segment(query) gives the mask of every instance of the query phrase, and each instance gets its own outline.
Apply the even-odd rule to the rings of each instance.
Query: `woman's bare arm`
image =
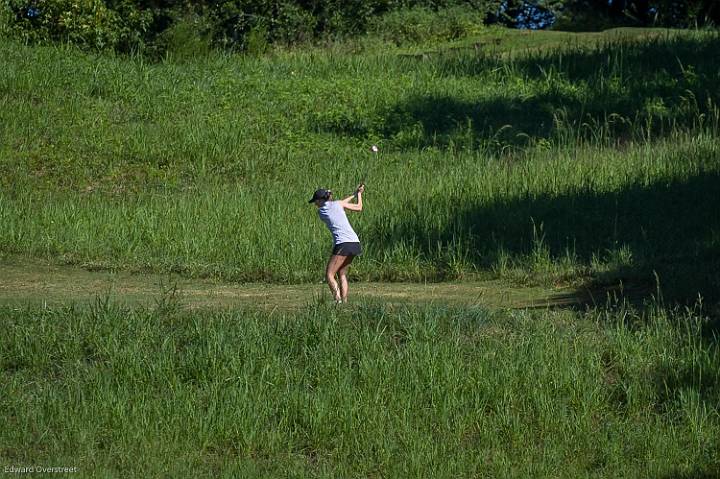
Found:
[[[342,200],[341,201],[341,205],[346,209],[353,211],[362,211],[363,206],[362,199],[362,194],[364,190],[364,185],[361,184],[356,191],[354,195],[348,197]],[[357,199],[355,203],[352,202],[353,199]]]

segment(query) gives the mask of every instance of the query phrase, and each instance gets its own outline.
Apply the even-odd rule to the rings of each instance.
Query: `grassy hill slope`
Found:
[[[262,57],[219,55],[188,62],[151,64],[135,59],[87,54],[63,47],[26,47],[9,41],[0,45],[0,182],[0,252],[98,268],[180,272],[186,275],[298,283],[319,278],[330,238],[305,200],[320,185],[344,195],[367,175],[366,211],[352,218],[368,252],[354,271],[358,278],[389,280],[437,280],[484,276],[504,277],[528,283],[568,283],[654,277],[687,295],[719,289],[717,203],[720,39],[716,33],[625,30],[596,34],[489,32],[476,39],[414,51],[369,43],[276,52]],[[368,150],[372,143],[381,146],[377,157]]]

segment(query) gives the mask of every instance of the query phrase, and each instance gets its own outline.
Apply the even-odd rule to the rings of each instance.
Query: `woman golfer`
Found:
[[[345,213],[345,209],[353,211],[362,211],[362,195],[365,186],[361,184],[353,195],[341,200],[333,200],[331,190],[318,189],[309,201],[317,206],[320,219],[325,223],[333,236],[334,246],[326,268],[326,279],[336,303],[347,303],[348,285],[347,275],[348,269],[354,258],[362,253],[361,246],[357,235],[350,224]],[[339,283],[335,278],[336,274],[339,278]],[[356,203],[351,201],[356,198]]]

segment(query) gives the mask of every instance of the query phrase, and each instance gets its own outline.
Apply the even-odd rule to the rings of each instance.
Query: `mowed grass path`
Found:
[[[0,304],[20,306],[30,305],[50,307],[72,303],[88,304],[98,300],[109,300],[130,306],[148,306],[168,302],[192,309],[205,309],[258,308],[265,311],[286,311],[299,310],[318,300],[322,301],[331,298],[324,282],[288,285],[257,283],[235,283],[198,279],[188,279],[176,274],[133,274],[125,272],[95,272],[75,267],[51,265],[34,262],[0,264]],[[477,306],[496,308],[530,308],[553,304],[564,305],[588,301],[586,295],[568,288],[523,287],[496,280],[488,281],[429,283],[397,283],[363,282],[351,283],[352,302],[377,301],[387,304],[433,304],[458,307]],[[601,302],[606,298],[598,296],[597,300]]]

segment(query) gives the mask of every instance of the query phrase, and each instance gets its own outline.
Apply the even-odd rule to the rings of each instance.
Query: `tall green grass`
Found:
[[[418,56],[401,55],[398,50],[351,52],[338,48],[277,52],[259,58],[219,55],[180,64],[84,54],[60,47],[24,47],[9,41],[0,46],[2,108],[0,112],[0,253],[35,256],[96,267],[179,272],[238,280],[305,281],[317,279],[329,247],[329,237],[305,200],[317,186],[348,194],[367,173],[366,212],[352,217],[368,252],[354,271],[361,279],[440,280],[492,274],[532,282],[579,282],[588,278],[660,275],[692,295],[719,289],[714,185],[720,171],[718,159],[717,33],[697,32],[626,42],[576,36],[572,47],[508,51],[488,40],[470,49]],[[368,151],[372,143],[382,147],[377,158]],[[680,282],[671,275],[685,269]]]
[[[681,184],[701,175],[716,175],[718,147],[712,138],[696,137],[652,148],[656,156],[649,162],[644,148],[623,152],[586,150],[579,158],[568,152],[550,151],[514,161],[490,160],[479,164],[475,155],[458,155],[454,163],[445,162],[444,154],[421,152],[410,163],[398,163],[393,175],[371,177],[365,212],[350,217],[366,246],[366,257],[357,266],[357,276],[368,279],[401,279],[414,280],[462,277],[494,266],[509,274],[513,266],[534,258],[528,265],[537,270],[551,266],[552,257],[571,255],[574,265],[625,247],[639,249],[648,256],[633,259],[681,258],[688,253],[680,248],[692,238],[664,236],[666,230],[682,230],[686,225],[685,209],[701,209],[693,214],[710,219],[713,211],[711,203],[700,204],[706,191],[687,191],[688,197],[674,197],[673,181]],[[4,226],[0,238],[3,251],[49,258],[96,267],[170,270],[198,276],[217,276],[232,280],[308,281],[320,278],[328,247],[328,234],[316,217],[315,208],[307,204],[303,181],[289,176],[284,190],[266,180],[253,185],[203,184],[187,191],[155,191],[112,196],[88,193],[25,191],[1,195],[0,218]],[[673,204],[679,213],[661,212],[665,223],[640,232],[635,220],[643,214],[652,219],[663,204]],[[622,197],[623,191],[634,188],[651,188],[662,185],[657,192]],[[502,254],[510,254],[515,259],[502,270]],[[332,170],[318,184],[332,184]],[[586,231],[576,231],[577,222],[585,223]]]
[[[77,466],[80,477],[160,476],[187,477],[478,477],[712,477],[720,471],[720,376],[718,345],[704,334],[713,325],[691,311],[670,313],[654,308],[643,314],[624,308],[578,314],[567,312],[497,312],[432,308],[391,309],[369,303],[345,310],[312,303],[303,312],[271,315],[246,311],[184,313],[163,302],[154,310],[128,310],[101,300],[91,309],[3,309],[0,342],[0,374],[2,378],[0,448],[3,465]]]

